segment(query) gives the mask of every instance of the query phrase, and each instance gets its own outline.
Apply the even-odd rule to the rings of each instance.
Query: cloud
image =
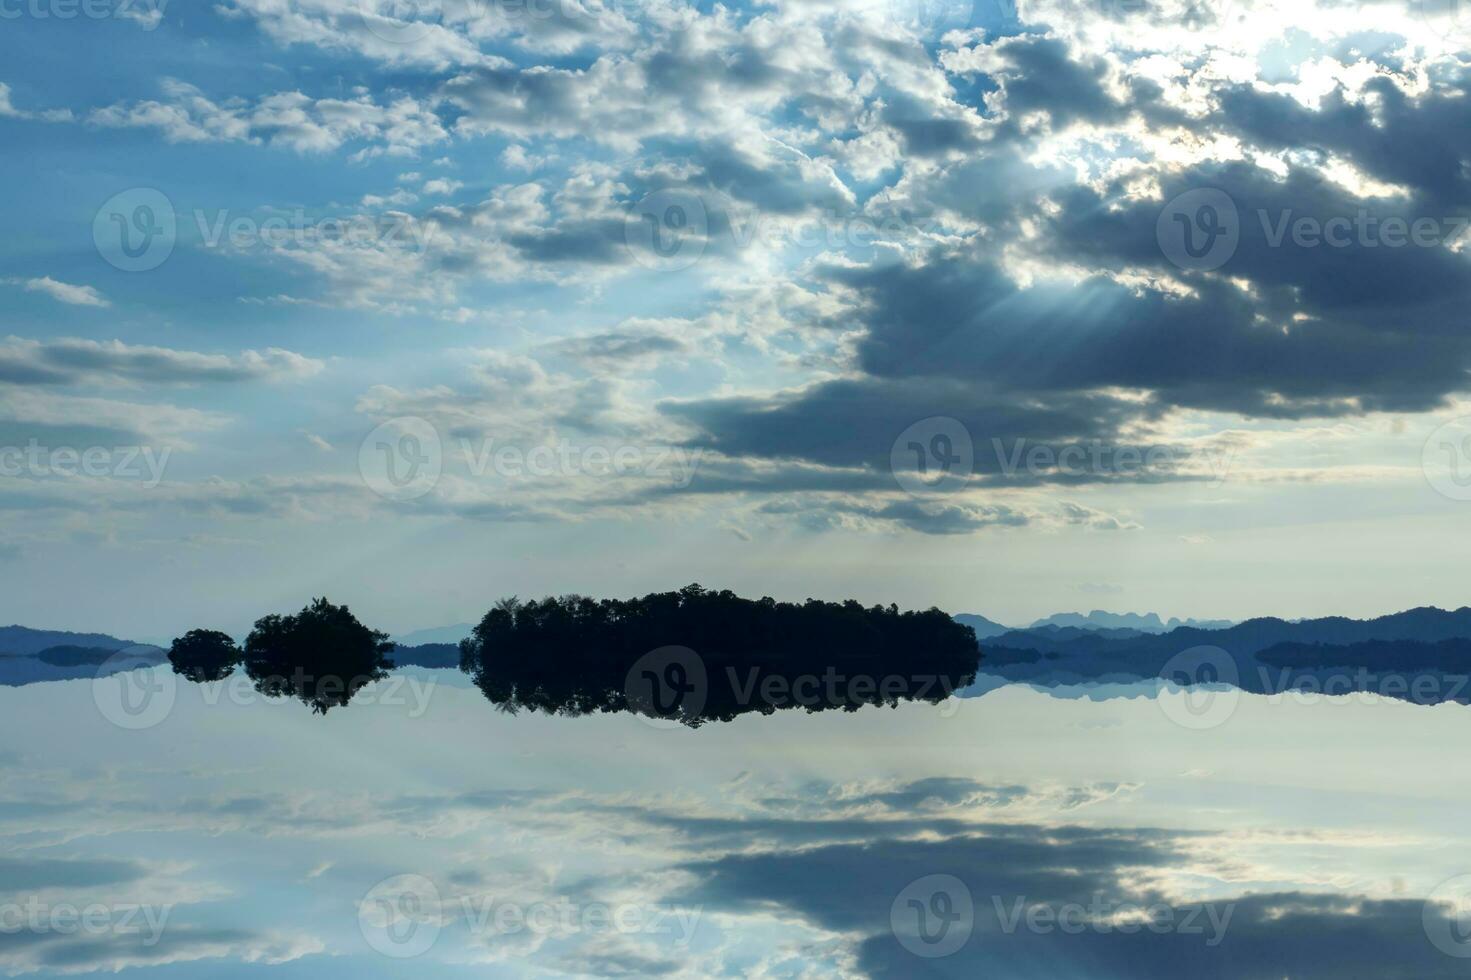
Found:
[[[72,338],[33,340],[11,336],[0,342],[0,382],[15,385],[140,384],[190,385],[255,381],[280,382],[309,378],[323,371],[326,363],[284,349],[248,350],[237,355],[209,354],[166,348],[130,345],[118,340],[103,342]]]
[[[115,973],[129,968],[158,967],[206,960],[232,958],[248,963],[279,965],[326,951],[323,942],[310,936],[260,934],[248,930],[193,927],[170,925],[153,944],[144,932],[78,936],[53,933],[0,936],[0,964],[11,976],[39,972],[69,975],[106,971]]]
[[[145,128],[158,130],[169,143],[227,142],[263,143],[307,154],[332,152],[348,143],[364,144],[363,152],[410,156],[422,149],[449,138],[433,108],[406,96],[381,104],[365,93],[351,99],[313,98],[296,91],[280,92],[260,98],[253,104],[238,99],[216,102],[191,83],[167,79],[162,85],[167,101],[149,100],[116,104],[91,111],[86,118],[91,125],[108,128]]]
[[[8,279],[4,281],[15,285],[19,285],[28,291],[42,292],[65,304],[108,308],[111,303],[93,287],[86,285],[72,285],[46,277],[27,279]]]

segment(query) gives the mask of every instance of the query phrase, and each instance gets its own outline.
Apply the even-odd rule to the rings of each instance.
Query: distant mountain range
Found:
[[[12,625],[0,628],[0,686],[18,686],[31,683],[95,677],[107,660],[121,650],[127,650],[145,662],[163,663],[167,654],[162,648],[146,644],[137,644],[105,634],[42,630]]]
[[[1402,675],[1413,671],[1450,676],[1471,673],[1471,606],[1451,610],[1423,607],[1365,620],[1336,617],[1294,620],[1263,616],[1232,625],[1216,621],[1162,620],[1155,614],[1059,614],[1016,630],[976,614],[959,614],[952,618],[974,631],[982,646],[981,673],[996,679],[1051,687],[1156,679],[1174,656],[1198,646],[1224,650],[1239,670],[1241,687],[1259,692],[1290,677],[1323,677],[1327,671],[1353,668]],[[166,662],[164,648],[134,643],[105,634],[39,630],[14,625],[0,628],[0,686],[93,677],[112,654],[126,648],[148,662]],[[403,634],[390,657],[398,666],[457,668],[461,660],[457,641],[473,629],[467,623]],[[1463,699],[1471,701],[1470,684]]]
[[[1032,628],[1051,626],[1085,629],[1119,629],[1134,630],[1144,633],[1162,633],[1182,627],[1192,627],[1200,629],[1222,629],[1234,625],[1230,620],[1203,620],[1171,618],[1166,622],[1156,613],[1112,613],[1101,610],[1094,610],[1085,615],[1078,613],[1061,613],[1033,622]]]
[[[1011,628],[997,623],[983,616],[976,614],[956,614],[952,618],[963,625],[971,627],[978,639],[983,640],[1011,632]]]
[[[1212,647],[1224,652],[1237,673],[1242,689],[1271,693],[1307,679],[1316,682],[1362,668],[1376,676],[1354,679],[1355,690],[1366,684],[1399,683],[1408,675],[1447,679],[1471,673],[1471,608],[1465,607],[1450,611],[1424,607],[1366,620],[1332,617],[1291,621],[1275,618],[1256,618],[1222,629],[1179,627],[1164,633],[1048,626],[1005,633],[983,640],[981,672],[1010,681],[1053,686],[1125,681],[1157,678],[1175,656],[1196,647]],[[1440,699],[1471,700],[1471,685],[1432,685],[1425,697],[1413,696],[1401,690],[1380,690],[1391,696],[1430,702]]]
[[[14,655],[27,656],[36,654],[48,648],[60,646],[75,646],[117,650],[134,644],[105,634],[39,630],[16,625],[0,627],[0,655]]]
[[[1155,613],[1113,613],[1101,610],[1094,610],[1086,614],[1073,612],[1056,614],[1033,622],[1027,629],[1043,629],[1050,628],[1092,631],[1125,631],[1131,634],[1141,633],[1160,634],[1182,627],[1191,627],[1199,629],[1223,629],[1234,625],[1231,620],[1200,620],[1171,617],[1167,622]],[[959,614],[952,617],[957,621],[972,628],[978,638],[983,640],[1014,631],[1014,627],[1006,627],[980,614]]]
[[[474,624],[463,623],[452,625],[418,630],[392,637],[392,641],[402,646],[414,647],[416,646],[445,644],[456,645],[462,640],[468,638],[474,630]]]
[[[117,652],[127,650],[132,656],[127,663],[164,663],[167,659],[167,649],[156,645],[135,643],[106,634],[42,630],[14,625],[0,628],[0,686],[18,686],[36,682],[91,678],[99,675],[99,669]],[[458,638],[452,642],[404,642],[415,637],[458,634],[462,627],[451,626],[404,635],[390,657],[396,665],[438,668],[458,668],[459,662]],[[464,635],[468,636],[473,627],[463,626]]]

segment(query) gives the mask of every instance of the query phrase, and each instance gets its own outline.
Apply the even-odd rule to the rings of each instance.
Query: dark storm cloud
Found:
[[[1376,179],[1407,187],[1440,206],[1464,208],[1471,197],[1471,172],[1465,167],[1471,148],[1471,80],[1461,75],[1424,94],[1411,97],[1386,76],[1368,79],[1361,94],[1352,99],[1339,87],[1325,94],[1318,109],[1309,108],[1290,96],[1241,84],[1218,92],[1219,112],[1211,117],[1211,125],[1267,148],[1332,152],[1345,158]]]
[[[775,901],[822,927],[846,932],[887,929],[891,902],[910,882],[933,873],[954,874],[976,895],[1028,896],[1029,900],[1085,903],[1097,893],[1119,894],[1122,869],[1167,868],[1180,859],[1174,837],[1163,831],[1107,831],[996,825],[983,835],[958,836],[936,841],[883,839],[884,823],[874,821],[864,842],[753,854],[735,854],[683,866],[701,879],[677,900],[748,912]],[[987,901],[976,913],[992,912]]]
[[[1107,75],[1107,61],[1098,57],[1075,58],[1063,41],[1047,36],[1024,35],[999,40],[989,48],[1001,63],[992,73],[1003,95],[994,101],[1014,117],[1045,110],[1055,127],[1063,127],[1074,122],[1107,123],[1119,121],[1127,115],[1129,107],[1109,94],[1104,86]]]
[[[738,913],[769,914],[776,905],[821,929],[860,934],[859,965],[871,977],[1116,977],[1275,980],[1283,976],[1328,980],[1351,976],[1373,980],[1462,977],[1460,962],[1438,951],[1427,938],[1426,921],[1442,923],[1452,910],[1415,899],[1374,900],[1352,895],[1293,893],[1250,894],[1204,902],[1169,902],[1162,893],[1141,884],[1151,872],[1182,867],[1189,859],[1182,847],[1190,837],[1161,830],[1120,830],[1012,825],[943,840],[881,840],[727,856],[683,866],[700,880],[674,899]],[[954,875],[969,889],[974,911],[970,937],[956,953],[939,958],[921,958],[902,946],[890,931],[892,903],[910,883],[934,874]],[[1108,910],[1147,907],[1168,912],[1171,931],[1121,931],[1101,915],[1076,932],[1058,928],[1032,929],[1014,917],[1022,908],[1085,909],[1096,905]]]
[[[921,960],[887,934],[876,934],[862,944],[858,960],[866,974],[876,980],[918,977],[1045,976],[1067,980],[1108,977],[1172,980],[1186,975],[1194,980],[1341,980],[1350,976],[1359,980],[1448,980],[1465,976],[1463,963],[1437,950],[1427,938],[1423,921],[1424,903],[1417,899],[1373,901],[1352,896],[1289,893],[1247,896],[1210,905],[1222,916],[1228,903],[1232,912],[1219,945],[1208,946],[1206,936],[1194,934],[1086,930],[1073,936],[1055,929],[1045,934],[1031,933],[1024,927],[1008,933],[995,929],[996,922],[979,922],[967,946],[951,958]],[[1184,903],[1172,907],[1176,923],[1193,916],[1196,925],[1208,926],[1207,907]],[[977,905],[977,917],[999,918],[989,895]]]
[[[209,354],[165,348],[127,345],[119,341],[101,342],[76,338],[55,338],[42,341],[11,337],[0,342],[0,384],[29,385],[72,385],[90,382],[160,384],[230,383],[257,380],[280,380],[310,376],[322,369],[323,363],[286,350],[246,351],[238,355]]]
[[[10,858],[0,858],[0,887],[9,892],[37,891],[54,888],[82,888],[129,883],[139,881],[146,877],[146,869],[137,862],[101,859],[73,860]]]
[[[888,467],[894,441],[909,425],[935,415],[958,418],[976,439],[992,436],[1023,437],[1044,442],[1114,438],[1122,421],[1135,416],[1136,406],[1102,395],[1060,396],[1043,402],[1013,397],[984,382],[939,376],[927,378],[856,378],[821,383],[796,392],[765,398],[753,396],[663,403],[661,411],[695,425],[700,433],[691,442],[733,456],[805,459],[829,465]],[[977,468],[984,472],[1000,472],[1002,462],[989,453],[977,453]]]

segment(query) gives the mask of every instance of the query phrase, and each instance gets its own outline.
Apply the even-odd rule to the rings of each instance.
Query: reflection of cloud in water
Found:
[[[0,938],[0,970],[54,973],[131,965],[142,980],[249,963],[252,975],[392,977],[529,976],[555,971],[611,976],[809,975],[1060,977],[1447,977],[1464,963],[1441,954],[1425,935],[1423,897],[1458,868],[1467,792],[1456,783],[1427,783],[1412,746],[1464,741],[1464,712],[1398,704],[1276,705],[1248,695],[1231,724],[1205,734],[1177,728],[1147,698],[1067,702],[1013,686],[946,714],[931,706],[813,715],[794,712],[661,732],[630,716],[551,717],[492,713],[462,675],[447,671],[426,705],[393,703],[373,687],[328,719],[269,701],[207,703],[185,694],[157,729],[120,734],[97,715],[85,682],[0,692],[0,736],[14,746],[0,767],[0,904],[37,892],[50,900],[173,903],[163,942],[148,948],[134,935]],[[401,965],[371,951],[358,929],[357,901],[380,883],[408,873],[429,878],[442,898],[442,930],[430,951]],[[893,931],[894,904],[913,881],[950,874],[972,899],[964,944],[948,956],[918,957]],[[1167,909],[1183,931],[1104,932],[1095,927],[1141,905]],[[558,909],[569,903],[578,915],[541,930],[495,928],[496,909]],[[1028,928],[1028,917],[1081,909],[1081,932]],[[634,910],[641,928],[618,931],[584,914],[600,908]],[[1449,928],[1449,907],[1430,906],[1430,922]],[[936,914],[961,906],[920,904]]]

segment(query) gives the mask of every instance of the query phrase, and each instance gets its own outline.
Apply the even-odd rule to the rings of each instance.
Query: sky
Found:
[[[0,513],[0,621],[162,640],[197,626],[236,632],[323,593],[393,633],[477,619],[497,597],[572,592],[624,596],[696,583],[748,594],[933,605],[1017,624],[1064,609],[1152,610],[1166,616],[1371,615],[1424,604],[1463,605],[1460,536],[1471,506],[1467,224],[1471,211],[1470,23],[1442,3],[804,1],[746,5],[632,0],[220,0],[3,0],[0,10]]]

